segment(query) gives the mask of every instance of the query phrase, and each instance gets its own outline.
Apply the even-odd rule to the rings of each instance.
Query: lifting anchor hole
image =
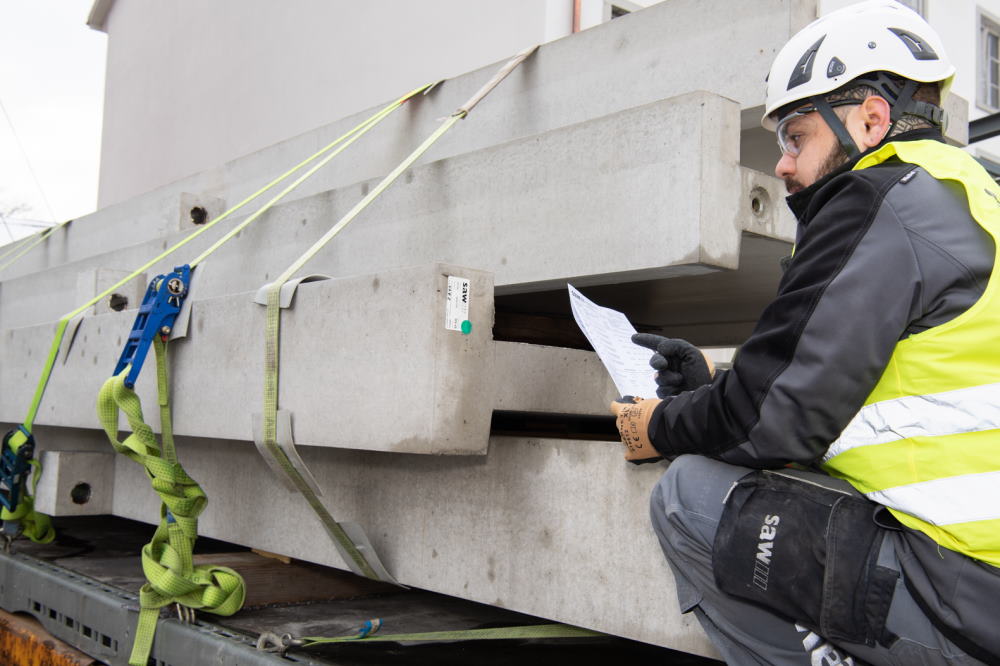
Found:
[[[750,206],[752,214],[756,217],[760,217],[766,214],[770,203],[769,196],[766,190],[760,187],[754,187],[750,194]]]
[[[112,311],[119,312],[125,310],[128,305],[128,300],[127,296],[117,293],[112,293],[109,299],[109,306]]]
[[[82,482],[75,485],[70,492],[70,497],[73,503],[79,505],[84,505],[91,499],[92,491],[91,487],[88,483]]]
[[[199,206],[191,207],[190,213],[190,217],[193,224],[198,225],[206,224],[207,218],[207,212],[204,207]]]

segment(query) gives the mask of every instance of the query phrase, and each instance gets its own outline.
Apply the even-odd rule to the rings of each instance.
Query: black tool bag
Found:
[[[786,471],[759,471],[742,478],[730,491],[714,544],[713,569],[720,590],[763,606],[831,640],[873,645],[877,642],[887,645],[893,638],[885,633],[885,621],[898,573],[877,564],[884,529],[873,520],[881,507],[860,495],[843,481],[819,475]]]

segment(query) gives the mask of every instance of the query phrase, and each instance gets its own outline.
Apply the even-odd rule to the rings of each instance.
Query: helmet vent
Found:
[[[824,34],[820,39],[813,44],[800,58],[793,70],[788,84],[786,90],[790,90],[795,87],[807,82],[812,78],[812,70],[816,54],[826,36]]]
[[[939,56],[923,39],[913,33],[903,29],[889,27],[889,31],[896,35],[907,47],[916,60],[938,60]]]
[[[833,78],[842,75],[847,70],[845,65],[838,57],[832,57],[828,64],[826,72],[827,78]]]

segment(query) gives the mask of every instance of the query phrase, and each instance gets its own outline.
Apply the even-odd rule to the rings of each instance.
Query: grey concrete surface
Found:
[[[301,284],[290,309],[282,310],[279,407],[292,412],[293,430],[297,443],[400,452],[452,454],[485,454],[493,402],[493,286],[490,274],[456,266],[437,264],[376,274]],[[189,337],[170,344],[174,425],[176,434],[251,440],[252,414],[262,411],[265,308],[253,302],[253,293],[244,293],[194,303]],[[83,320],[65,363],[57,362],[36,420],[37,424],[73,428],[100,428],[94,405],[98,390],[112,372],[136,313],[122,312],[94,316]],[[0,355],[0,421],[17,422],[24,417],[51,341],[52,325],[5,330]],[[445,292],[448,274],[470,280],[469,310],[472,327],[470,334],[445,329]],[[136,385],[149,423],[159,429],[155,392],[155,359],[151,349]],[[365,409],[361,417],[353,410],[373,399],[385,402],[393,417],[384,419],[380,410]]]
[[[111,269],[102,267],[84,270],[78,273],[74,302],[80,304],[90,301],[130,275],[132,271]],[[146,274],[142,273],[117,289],[109,296],[97,302],[88,309],[87,314],[100,314],[138,308],[142,302],[148,282]],[[32,300],[37,303],[44,300],[37,292]]]
[[[509,77],[452,132],[427,153],[418,164],[474,152],[702,89],[736,101],[742,107],[760,106],[763,94],[762,79],[774,54],[789,36],[817,14],[814,0],[758,0],[752,3],[732,3],[727,0],[673,0],[541,47],[533,57]],[[178,208],[184,194],[234,204],[372,114],[382,103],[224,163],[190,166],[191,174],[116,203],[105,202],[101,211],[74,221],[0,276],[10,278],[164,236],[189,215]],[[445,81],[430,96],[412,101],[333,162],[291,196],[294,200],[376,179],[388,172],[446,116],[476,91],[495,72],[495,64]],[[132,160],[155,164],[156,151],[140,140],[129,143]],[[723,66],[717,66],[721,46],[734,57]],[[183,137],[166,132],[164,136],[181,145]],[[283,129],[282,138],[301,129]],[[384,96],[386,102],[405,89]],[[725,14],[725,23],[714,19]]]
[[[776,178],[765,176],[761,172],[744,167],[740,168],[742,198],[738,209],[741,214],[742,229],[746,232],[772,239],[793,243],[795,239],[797,222],[784,200],[787,195],[783,182]],[[742,248],[740,260],[744,259]]]
[[[494,409],[501,410],[588,415],[606,415],[609,404],[618,394],[612,381],[595,353],[588,351],[510,342],[496,342],[496,348]]]
[[[648,493],[664,469],[664,463],[636,466],[625,463],[620,445],[609,442],[492,438],[486,457],[435,457],[301,447],[301,452],[324,492],[325,503],[337,519],[361,522],[390,572],[403,583],[697,654],[715,654],[694,619],[678,613],[672,578],[648,522]],[[303,500],[281,488],[251,444],[183,438],[177,443],[180,460],[208,494],[209,504],[198,525],[202,534],[345,569]],[[116,463],[115,514],[148,522],[158,521],[158,503],[141,468],[120,456]]]
[[[493,272],[501,293],[529,291],[564,285],[568,278],[581,287],[737,267],[742,219],[752,217],[749,198],[742,197],[736,137],[739,109],[733,102],[709,93],[692,93],[415,168],[384,193],[311,262],[310,270],[340,277],[440,260]],[[266,214],[211,256],[197,285],[199,299],[255,289],[283,269],[370,190],[378,181],[364,182],[281,205]],[[182,236],[177,232],[140,244],[5,281],[0,297],[0,329],[56,319],[78,304],[75,294],[60,289],[60,283],[75,283],[78,272],[140,265]],[[194,256],[224,232],[215,228],[146,272],[150,277]]]
[[[35,497],[35,510],[54,516],[99,515],[111,514],[113,508],[115,455],[109,444],[104,451],[94,451],[50,450],[41,452],[39,459],[44,471],[36,488]]]

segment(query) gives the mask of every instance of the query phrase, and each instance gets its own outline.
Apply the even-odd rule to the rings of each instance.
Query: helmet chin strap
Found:
[[[918,83],[909,79],[898,89],[889,78],[881,74],[872,82],[882,96],[886,97],[890,104],[890,124],[883,138],[891,136],[896,124],[904,114],[908,113],[925,118],[933,124],[940,126],[944,115],[940,108],[923,102],[914,102],[912,98],[918,87]],[[842,148],[849,158],[853,159],[860,155],[860,150],[841,119],[837,116],[829,102],[822,96],[817,95],[809,99],[836,136]]]
[[[860,155],[860,151],[854,140],[841,120],[824,97],[818,95],[811,98],[810,100],[837,138],[842,148],[851,160]]]

